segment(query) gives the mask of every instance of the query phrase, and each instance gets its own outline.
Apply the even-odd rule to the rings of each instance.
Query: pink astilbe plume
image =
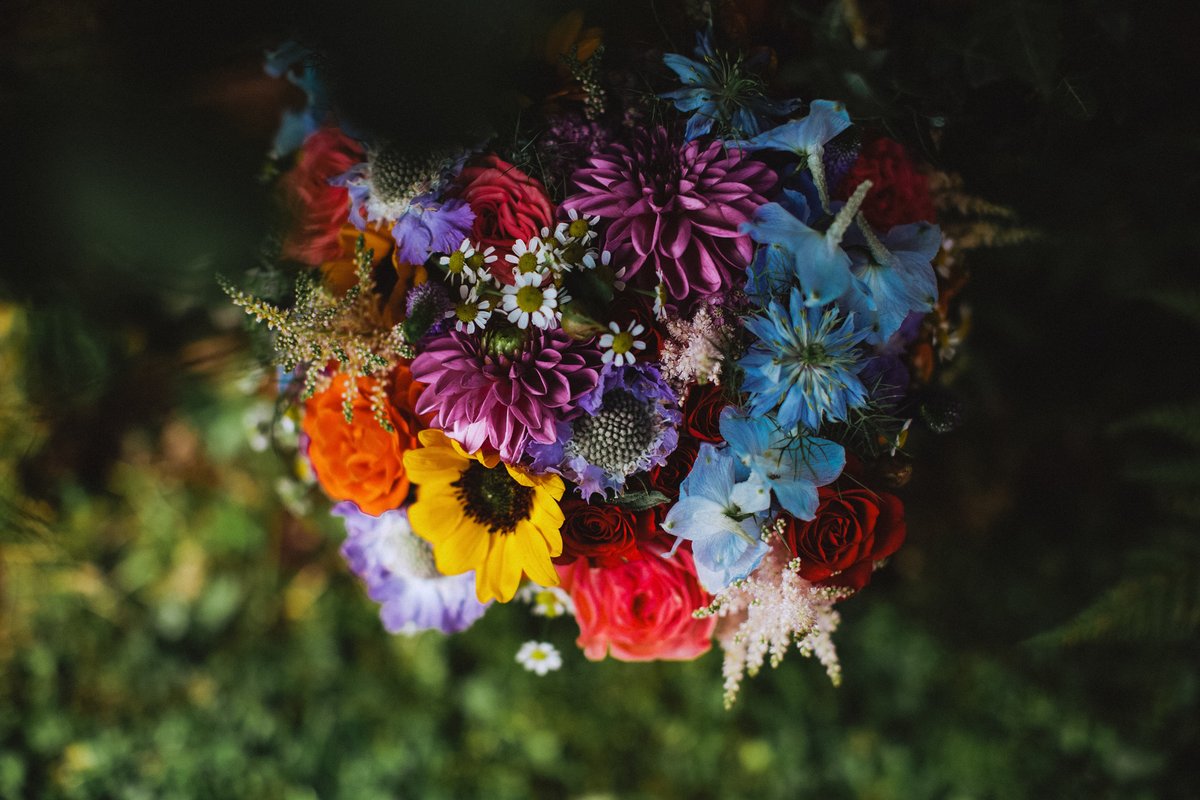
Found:
[[[555,423],[574,412],[579,399],[596,387],[601,364],[600,353],[593,345],[576,342],[558,330],[546,331],[530,328],[522,345],[511,355],[490,353],[478,337],[454,331],[431,341],[410,366],[414,380],[427,384],[416,405],[417,415],[433,414],[432,427],[441,429],[471,453],[487,448],[497,451],[505,462],[517,462],[530,441],[549,444],[556,440]]]
[[[735,149],[729,149],[721,142],[675,144],[664,128],[659,127],[638,137],[631,146],[613,144],[572,175],[578,191],[563,202],[563,209],[594,215],[609,222],[604,246],[613,253],[613,261],[626,268],[626,281],[645,287],[664,281],[669,296],[682,306],[740,284],[744,272],[753,255],[754,243],[740,231],[776,184],[775,174],[764,164]]]

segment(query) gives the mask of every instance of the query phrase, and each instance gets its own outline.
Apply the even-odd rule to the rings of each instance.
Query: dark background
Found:
[[[1035,238],[971,254],[966,296],[975,323],[953,377],[969,413],[958,432],[916,440],[908,544],[865,593],[844,605],[842,688],[829,688],[819,667],[798,657],[748,683],[734,711],[721,710],[718,656],[685,665],[588,664],[573,651],[569,622],[543,632],[518,609],[499,609],[463,637],[390,640],[338,560],[335,530],[307,528],[282,510],[270,487],[287,466],[243,448],[238,419],[249,400],[227,389],[247,346],[212,277],[253,267],[277,211],[260,176],[280,111],[303,97],[261,73],[262,50],[290,35],[324,51],[336,101],[359,130],[448,139],[482,119],[499,131],[513,121],[514,93],[539,90],[529,48],[560,7],[550,3],[194,3],[15,1],[0,9],[0,125],[6,136],[0,295],[6,312],[2,429],[5,531],[0,539],[0,796],[438,796],[1196,797],[1192,764],[1199,742],[1196,629],[1200,613],[1197,216],[1200,146],[1193,76],[1200,74],[1195,17],[1183,3],[861,2],[867,41],[855,47],[836,3],[784,3],[786,24],[759,32],[779,52],[779,85],[804,97],[840,97],[860,119],[885,128],[940,168],[963,174],[969,191],[1010,209]],[[687,49],[679,9],[668,3],[583,3],[614,54]],[[564,670],[539,681],[511,663],[517,645],[530,635],[547,636],[567,654]]]

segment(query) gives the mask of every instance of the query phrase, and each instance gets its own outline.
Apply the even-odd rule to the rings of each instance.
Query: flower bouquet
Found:
[[[716,45],[710,28],[698,33],[693,53],[663,53],[653,95],[628,91],[635,65],[605,65],[599,33],[571,14],[550,32],[559,45],[561,90],[529,111],[511,142],[493,135],[471,145],[424,148],[351,133],[319,102],[292,118],[282,141],[299,143],[278,183],[291,214],[278,254],[297,277],[290,291],[261,271],[247,291],[225,284],[231,298],[272,332],[280,395],[299,414],[299,456],[346,524],[343,554],[392,633],[463,631],[496,604],[526,601],[536,614],[573,618],[587,659],[694,659],[719,644],[730,703],[744,674],[778,663],[792,646],[818,658],[836,683],[837,604],[861,590],[906,539],[904,506],[894,494],[912,470],[904,448],[911,427],[946,431],[960,412],[933,389],[935,367],[955,352],[964,316],[949,302],[964,280],[935,223],[939,174],[912,159],[903,145],[857,126],[839,102],[772,97],[764,65]],[[318,95],[319,71],[288,47],[271,64]],[[530,641],[516,657],[542,674],[563,662],[554,645]]]

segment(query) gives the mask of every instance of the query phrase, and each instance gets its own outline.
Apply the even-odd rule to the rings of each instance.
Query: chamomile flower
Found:
[[[468,239],[464,239],[457,250],[447,255],[441,256],[438,261],[439,265],[445,270],[447,279],[472,284],[479,282],[487,274],[486,269],[487,265],[497,261],[499,257],[494,253],[495,247],[489,247],[481,251]]]
[[[654,302],[652,308],[652,312],[658,320],[663,320],[666,316],[666,307],[667,287],[660,275],[660,279],[654,290]]]
[[[533,237],[528,242],[519,239],[514,242],[511,253],[505,255],[505,260],[512,264],[514,276],[536,274],[539,278],[548,270],[547,261],[552,255],[551,250],[546,247],[542,239],[538,237]]]
[[[485,328],[492,314],[490,301],[478,297],[475,287],[464,284],[459,287],[459,299],[453,308],[444,313],[446,318],[454,318],[456,330],[469,334]]]
[[[634,320],[625,331],[615,322],[609,322],[610,333],[603,334],[599,341],[599,346],[603,351],[602,362],[618,367],[633,363],[635,359],[635,351],[641,351],[646,349],[646,343],[636,338],[645,332],[644,326]]]
[[[581,265],[585,268],[590,270],[594,269],[598,266],[610,267],[612,255],[610,251],[597,251],[594,247],[585,251],[580,260]],[[625,285],[623,280],[618,290],[623,290]],[[621,272],[624,274],[624,267]]]
[[[565,244],[568,239],[572,239],[585,246],[597,238],[599,234],[597,229],[600,221],[599,216],[582,214],[575,208],[570,208],[568,212],[569,221],[559,224],[556,235],[560,242]]]
[[[559,652],[551,643],[532,641],[524,642],[516,656],[516,660],[528,671],[544,676],[549,672],[557,670],[562,667],[562,660]]]
[[[575,611],[573,602],[569,594],[559,587],[550,587],[542,586],[532,582],[528,582],[517,591],[517,598],[531,605],[532,615],[553,618],[565,615],[574,615]]]
[[[560,290],[553,285],[542,286],[545,274],[538,272],[520,273],[514,273],[515,284],[503,286],[503,292],[501,309],[507,316],[508,321],[515,324],[522,330],[527,329],[530,325],[545,330],[556,327],[561,317],[560,300],[566,301],[565,296],[560,298]]]

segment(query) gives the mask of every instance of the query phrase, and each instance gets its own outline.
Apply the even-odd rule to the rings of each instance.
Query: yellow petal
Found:
[[[426,447],[450,447],[450,441],[441,430],[431,428],[419,432],[418,437],[422,445]]]
[[[530,522],[520,521],[515,532],[511,537],[514,541],[514,548],[519,554],[523,570],[533,581],[544,586],[558,585],[559,579],[553,567],[547,545],[540,532]]]
[[[477,570],[486,560],[490,543],[491,534],[475,521],[464,516],[451,534],[441,541],[434,549],[435,560],[440,571],[446,574],[459,574],[473,569]]]
[[[489,598],[493,597],[500,602],[507,602],[512,599],[520,583],[522,572],[520,554],[513,545],[514,534],[496,535],[482,567],[477,573],[477,594],[482,602],[486,602],[485,595]]]
[[[405,469],[411,481],[421,484],[437,481],[451,482],[457,479],[468,463],[460,458],[450,448],[428,447],[406,451],[403,457]]]

